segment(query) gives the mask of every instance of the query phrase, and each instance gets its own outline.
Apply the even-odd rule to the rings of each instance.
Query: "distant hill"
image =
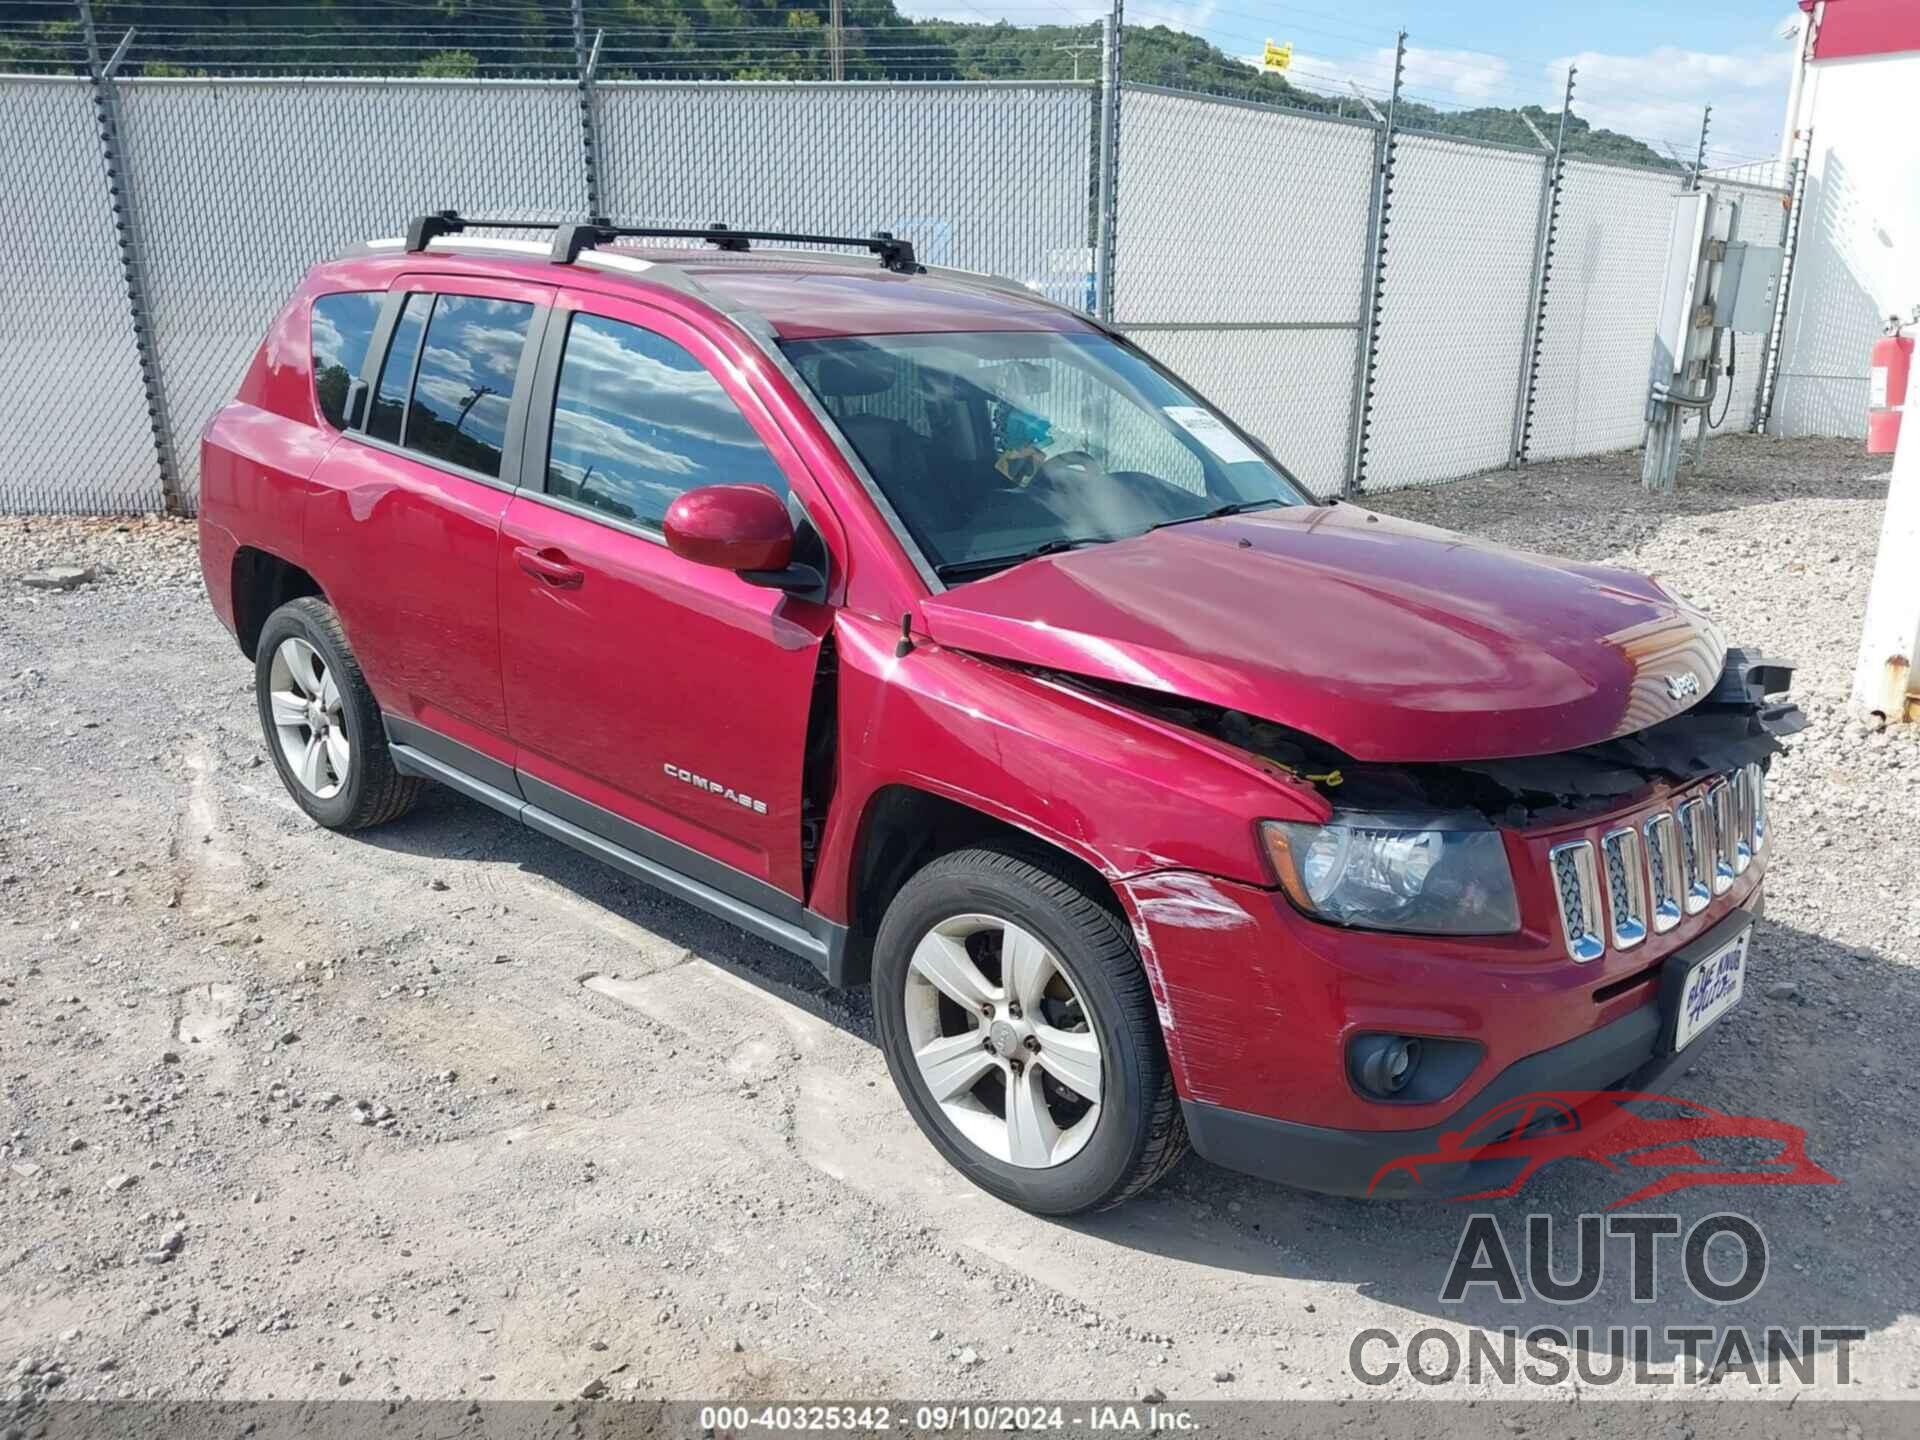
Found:
[[[109,47],[131,26],[140,31],[128,69],[149,75],[338,71],[342,58],[376,57],[376,72],[496,76],[552,74],[573,66],[571,22],[566,3],[498,0],[298,0],[269,6],[94,0],[98,30]],[[586,5],[588,27],[607,31],[602,73],[611,78],[820,79],[828,77],[827,0],[600,0]],[[844,0],[846,35],[844,71],[848,79],[991,79],[1091,77],[1100,65],[1092,27],[907,20],[890,0]],[[1123,53],[1124,76],[1131,81],[1251,98],[1317,112],[1355,113],[1358,100],[1305,90],[1218,49],[1203,38],[1161,26],[1128,26]],[[76,68],[78,29],[71,4],[0,2],[0,69]],[[1399,118],[1408,127],[1531,146],[1537,144],[1513,108],[1448,111],[1404,101]],[[1631,137],[1590,127],[1576,112],[1569,122],[1569,151],[1673,170],[1676,163]],[[1527,107],[1536,125],[1551,135],[1558,113]]]

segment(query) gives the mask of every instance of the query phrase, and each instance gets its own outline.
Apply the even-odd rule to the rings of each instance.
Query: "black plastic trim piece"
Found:
[[[434,238],[459,233],[465,226],[455,210],[450,209],[414,217],[409,223],[405,245],[407,253],[417,253],[425,251]]]
[[[745,583],[762,588],[778,589],[799,598],[825,604],[827,596],[827,578],[817,567],[803,564],[791,564],[781,570],[743,570],[734,572]]]
[[[793,923],[593,833],[530,803],[520,816],[528,826],[716,916],[813,963],[825,977],[832,979],[829,941]]]
[[[516,820],[523,820],[528,803],[517,795],[508,793],[470,775],[458,767],[404,743],[394,742],[389,745],[390,756],[401,773],[437,781]]]
[[[556,306],[548,324],[544,325],[540,345],[533,358],[518,480],[519,488],[533,495],[546,497],[552,423],[559,375],[566,343],[577,309]]]
[[[810,962],[829,984],[839,988],[866,978],[852,973],[848,928],[805,908],[788,895],[608,813],[566,792],[521,775],[518,782],[540,787],[541,798],[562,805],[575,814],[596,813],[615,821],[662,853],[674,852],[764,890],[784,902],[781,913],[772,913],[749,899],[722,890],[664,860],[642,854],[590,830],[416,746],[397,739],[390,744],[392,759],[403,773],[437,781],[528,826]],[[407,722],[399,722],[414,735],[449,753],[478,754],[455,742]]]
[[[509,764],[415,722],[388,714],[383,718],[390,745],[402,745],[430,756],[458,769],[466,775],[511,796],[524,798],[514,768]]]
[[[667,867],[716,890],[738,898],[768,914],[798,923],[805,908],[798,899],[768,882],[749,875],[523,771],[517,771],[520,790],[531,804],[637,855]],[[699,798],[699,792],[689,790],[689,795]]]

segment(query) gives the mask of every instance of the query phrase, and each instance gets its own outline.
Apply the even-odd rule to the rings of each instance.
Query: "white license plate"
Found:
[[[1681,1049],[1739,1001],[1744,989],[1746,959],[1752,931],[1750,927],[1688,972],[1679,998],[1674,1037],[1674,1050]]]

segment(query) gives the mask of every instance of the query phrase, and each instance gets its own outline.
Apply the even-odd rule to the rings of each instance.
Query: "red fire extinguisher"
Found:
[[[1914,338],[1903,333],[1902,321],[1895,315],[1889,317],[1888,327],[1871,351],[1867,453],[1872,454],[1892,454],[1896,447],[1914,348]]]

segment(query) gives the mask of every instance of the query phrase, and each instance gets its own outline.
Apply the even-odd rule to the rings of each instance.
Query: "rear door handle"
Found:
[[[556,588],[580,588],[585,577],[584,571],[568,562],[563,552],[555,548],[539,550],[529,546],[517,546],[514,552],[520,568],[526,573]]]

